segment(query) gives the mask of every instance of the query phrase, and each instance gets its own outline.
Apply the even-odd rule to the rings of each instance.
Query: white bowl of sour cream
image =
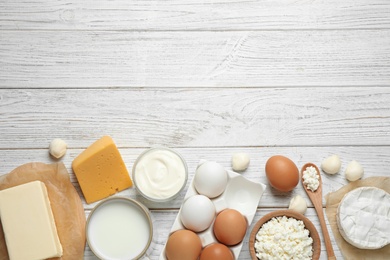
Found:
[[[138,259],[145,255],[151,243],[153,236],[153,226],[149,211],[143,204],[131,199],[123,197],[113,197],[103,201],[96,205],[88,216],[86,228],[86,235],[88,244],[93,253],[100,259],[105,260],[125,260]]]
[[[148,200],[160,202],[168,201],[176,197],[182,190],[185,186],[188,178],[188,171],[186,163],[182,156],[175,151],[171,149],[163,147],[149,149],[139,155],[132,168],[132,177],[135,187],[140,194]]]

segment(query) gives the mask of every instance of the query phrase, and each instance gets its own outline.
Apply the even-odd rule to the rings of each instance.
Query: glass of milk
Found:
[[[132,199],[123,197],[112,197],[101,202],[93,208],[88,217],[86,229],[86,235],[88,244],[93,253],[100,259],[109,260],[126,260],[143,258],[148,259],[146,253],[151,243],[153,235],[153,226],[149,211],[144,205]]]

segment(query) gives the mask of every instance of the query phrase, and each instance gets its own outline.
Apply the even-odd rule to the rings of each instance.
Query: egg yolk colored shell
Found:
[[[299,171],[297,167],[293,161],[286,157],[280,155],[276,155],[269,158],[265,166],[265,170],[267,178],[271,186],[279,191],[286,192],[290,191],[296,187],[299,181]]]
[[[222,244],[218,243],[215,243],[208,246],[204,249],[203,250],[200,256],[200,260],[234,260],[234,256],[231,250],[226,246]]]
[[[168,260],[194,260],[198,259],[202,249],[201,241],[197,234],[191,231],[187,230],[178,230],[169,236],[168,240],[166,244],[165,253]]]
[[[213,228],[214,234],[218,241],[223,244],[230,246],[235,245],[241,242],[245,235],[247,228],[247,222],[245,218],[239,211],[232,209],[225,209],[217,215],[214,224]]]

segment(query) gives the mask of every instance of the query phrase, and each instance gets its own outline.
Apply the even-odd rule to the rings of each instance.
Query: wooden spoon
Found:
[[[307,163],[302,167],[301,172],[301,176],[302,184],[305,190],[313,204],[317,213],[320,223],[324,239],[326,249],[328,256],[328,260],[335,260],[336,258],[333,249],[329,234],[327,228],[324,216],[322,204],[322,181],[320,172],[318,168],[315,164],[311,163]],[[316,170],[317,173],[319,177],[319,184],[318,188],[314,192],[306,187],[306,186],[303,182],[303,173],[306,169],[306,168],[310,166],[313,166]]]

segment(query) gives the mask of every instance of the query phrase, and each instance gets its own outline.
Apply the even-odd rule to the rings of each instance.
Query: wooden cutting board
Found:
[[[71,260],[83,259],[84,251],[86,242],[85,233],[85,229],[86,219],[82,203],[79,195],[70,181],[69,174],[63,163],[46,164],[34,162],[22,165],[5,175],[1,176],[0,181],[0,190],[37,180],[44,182],[47,188],[53,214],[55,219],[57,230],[63,249],[63,256],[59,258],[52,259]],[[5,260],[9,259],[4,237],[2,226],[0,224],[0,260]]]

